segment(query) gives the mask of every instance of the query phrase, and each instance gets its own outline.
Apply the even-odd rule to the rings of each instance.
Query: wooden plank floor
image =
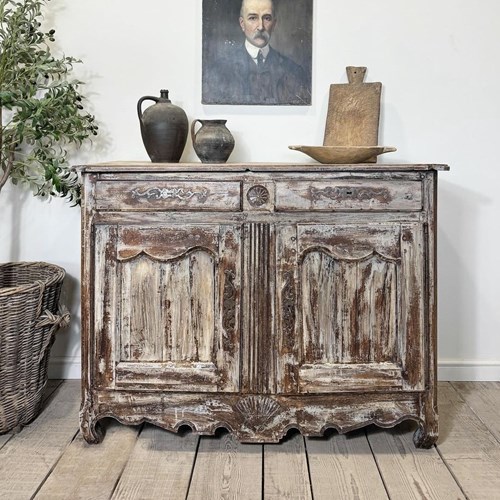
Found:
[[[411,442],[415,425],[407,421],[392,429],[366,428],[342,436],[332,431],[324,438],[305,438],[293,431],[279,444],[265,445],[240,444],[224,431],[213,437],[197,437],[190,432],[176,435],[148,425],[128,427],[112,421],[106,422],[107,438],[99,445],[86,445],[78,430],[79,381],[51,381],[47,388],[44,410],[36,420],[19,433],[0,435],[0,499],[7,499],[187,499],[191,500],[234,499],[329,499],[393,499],[477,499],[500,500],[500,382],[483,383],[441,383],[439,387],[440,437],[438,445],[429,450],[416,450]]]

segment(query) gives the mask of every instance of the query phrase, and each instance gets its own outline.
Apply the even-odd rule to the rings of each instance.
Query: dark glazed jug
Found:
[[[200,160],[204,163],[222,163],[226,162],[234,148],[235,142],[231,133],[225,125],[228,120],[203,120],[195,119],[191,125],[191,135],[194,149]],[[195,134],[195,126],[198,121],[202,126]]]
[[[177,106],[172,104],[168,97],[168,90],[160,90],[160,97],[146,96],[138,100],[137,108],[143,142],[147,152],[152,162],[170,162],[175,163],[179,162],[186,143],[188,132],[188,120],[185,111]],[[147,100],[151,100],[156,103],[142,112],[142,103]]]

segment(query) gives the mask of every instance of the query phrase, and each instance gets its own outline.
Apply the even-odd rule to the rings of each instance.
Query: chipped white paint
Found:
[[[94,310],[93,322],[85,320],[83,337],[86,396],[82,412],[82,430],[90,443],[101,439],[95,422],[103,416],[115,416],[125,423],[151,422],[172,430],[185,423],[200,433],[212,434],[218,426],[228,427],[241,441],[276,442],[293,426],[307,435],[321,435],[328,426],[344,431],[372,423],[387,427],[410,417],[421,424],[415,438],[418,446],[430,446],[438,435],[435,402],[435,267],[434,256],[436,166],[370,167],[359,171],[359,166],[324,167],[319,175],[316,166],[282,167],[241,165],[223,170],[211,165],[203,171],[175,170],[167,165],[144,168],[121,165],[84,168],[85,190],[96,193],[96,199],[87,195],[83,213],[84,229],[91,227],[94,238],[86,248],[95,258],[84,257],[84,312]]]

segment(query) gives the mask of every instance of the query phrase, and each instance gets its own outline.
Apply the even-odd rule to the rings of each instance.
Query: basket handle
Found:
[[[52,326],[40,351],[38,362],[39,364],[41,362],[45,355],[46,350],[52,341],[52,338],[58,329],[63,328],[69,325],[71,316],[68,310],[65,306],[61,305],[60,304],[58,314],[54,314],[47,309],[39,318],[35,326],[38,327]]]

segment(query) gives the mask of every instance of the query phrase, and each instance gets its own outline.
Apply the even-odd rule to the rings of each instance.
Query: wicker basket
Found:
[[[43,390],[47,382],[47,372],[50,350],[57,330],[69,322],[68,312],[61,313],[59,309],[59,299],[65,271],[57,266],[41,262],[0,263],[0,434],[29,423],[38,415],[41,406]]]

